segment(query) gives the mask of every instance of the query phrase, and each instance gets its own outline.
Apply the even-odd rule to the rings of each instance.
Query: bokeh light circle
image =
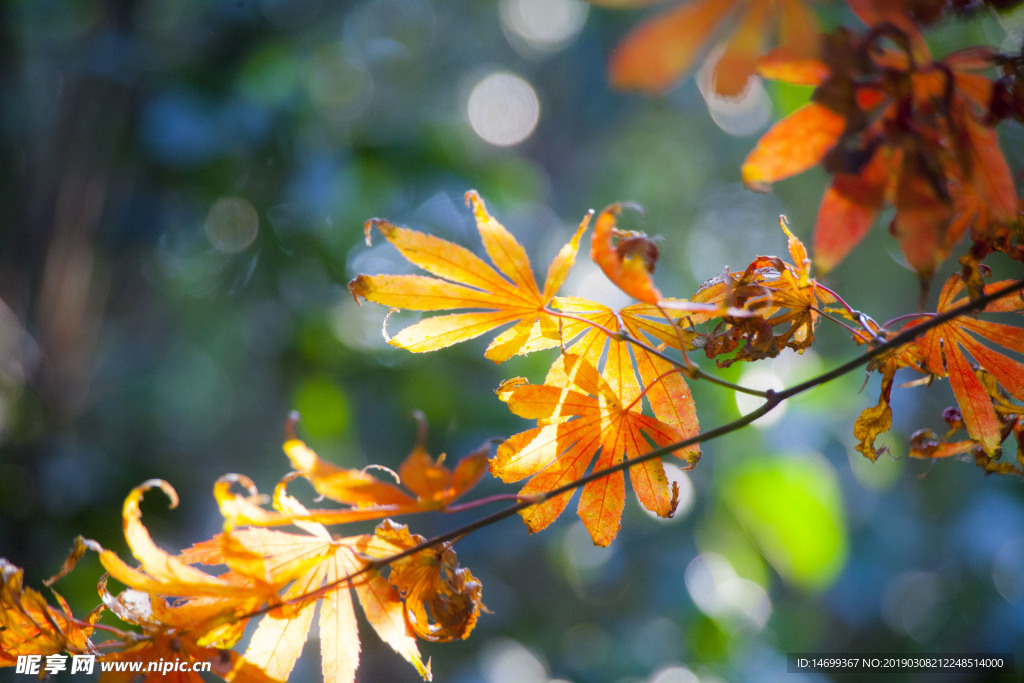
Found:
[[[223,197],[213,205],[207,215],[204,225],[204,229],[208,239],[216,250],[225,253],[236,253],[242,251],[252,244],[258,233],[259,220],[256,210],[248,200],[240,197]]]
[[[532,134],[539,120],[540,107],[536,93],[530,84],[518,76],[505,72],[495,72],[481,79],[471,90],[467,104],[467,114],[470,125],[478,136],[490,144],[498,146],[512,146],[524,141]]]

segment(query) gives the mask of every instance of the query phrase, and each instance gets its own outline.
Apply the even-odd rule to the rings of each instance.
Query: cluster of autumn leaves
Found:
[[[243,475],[225,475],[213,491],[224,519],[224,532],[173,555],[156,546],[142,522],[138,505],[144,494],[158,488],[176,505],[176,493],[166,481],[151,480],[131,491],[123,506],[124,532],[137,568],[92,540],[79,539],[59,578],[87,552],[95,552],[107,572],[97,587],[103,606],[79,620],[56,592],[56,607],[23,583],[22,570],[0,559],[0,666],[14,664],[19,654],[94,653],[104,661],[180,659],[212,663],[213,672],[231,681],[285,680],[304,646],[317,611],[324,680],[353,681],[359,657],[354,601],[379,636],[429,679],[416,639],[443,641],[467,637],[483,608],[480,583],[458,563],[450,543],[429,543],[389,517],[448,510],[488,472],[506,483],[521,482],[519,514],[532,532],[542,531],[562,514],[577,487],[582,488],[577,513],[597,545],[608,546],[618,533],[626,496],[624,470],[641,505],[660,516],[672,516],[678,497],[657,454],[672,454],[686,468],[700,459],[698,418],[687,381],[713,379],[690,358],[700,354],[722,367],[808,349],[822,318],[847,326],[855,343],[875,348],[926,323],[925,332],[872,358],[869,369],[881,375],[881,397],[853,425],[858,449],[871,460],[880,454],[874,440],[892,426],[891,393],[898,369],[916,371],[922,384],[947,378],[958,404],[944,413],[949,433],[916,432],[911,439],[911,457],[968,456],[989,472],[1024,474],[1024,364],[984,342],[1024,355],[1024,329],[1004,321],[1024,311],[1020,282],[985,282],[984,258],[994,251],[1024,262],[1018,196],[992,126],[1003,118],[1021,117],[1015,60],[978,48],[932,60],[918,27],[942,14],[944,2],[848,2],[869,28],[859,34],[841,29],[819,44],[813,17],[802,0],[695,1],[648,20],[626,40],[611,62],[613,84],[662,90],[693,66],[710,34],[727,19],[735,28],[714,51],[711,72],[722,96],[738,96],[754,74],[817,86],[811,102],[777,124],[759,142],[742,167],[743,181],[759,189],[822,162],[835,175],[819,211],[814,237],[815,264],[828,271],[859,242],[884,206],[896,207],[890,228],[912,268],[926,281],[964,235],[971,237],[961,272],[945,281],[936,310],[879,325],[811,276],[811,257],[783,221],[789,259],[761,255],[741,271],[724,270],[687,299],[665,298],[651,279],[659,249],[649,236],[617,228],[622,203],[585,217],[538,284],[525,250],[473,192],[467,194],[488,260],[444,239],[375,219],[366,224],[367,242],[376,231],[425,274],[360,275],[348,285],[353,296],[395,309],[437,312],[387,338],[392,345],[415,352],[433,351],[498,330],[484,354],[498,364],[518,355],[556,349],[554,360],[540,384],[518,376],[500,384],[496,397],[536,425],[503,441],[491,458],[488,446],[448,468],[418,445],[395,473],[343,469],[323,460],[295,437],[284,445],[293,469],[267,498]],[[592,221],[590,257],[636,303],[617,310],[579,296],[558,296]],[[286,491],[297,476],[339,507],[310,510]],[[969,314],[928,322],[982,296],[1010,289],[980,312],[1003,315],[1003,323]],[[340,537],[329,526],[382,519],[374,532]],[[258,622],[245,654],[232,650],[251,621]],[[763,27],[776,26],[779,46],[765,53]],[[133,629],[113,628],[98,619],[105,609]],[[1015,437],[1018,462],[1002,458],[1003,443]],[[1004,71],[995,82],[981,72],[995,65]],[[118,593],[107,589],[108,576],[127,587]],[[134,674],[105,674],[104,680],[129,680]]]
[[[325,526],[442,509],[475,485],[487,468],[486,452],[482,450],[461,460],[453,472],[427,454],[420,442],[397,471],[404,487],[377,478],[363,471],[342,469],[324,461],[294,437],[285,443],[285,452],[296,469],[278,484],[269,502],[244,475],[226,475],[216,482],[213,492],[224,518],[224,531],[173,556],[156,545],[141,521],[139,505],[145,493],[158,488],[176,505],[177,492],[164,480],[150,480],[132,490],[123,506],[124,534],[139,567],[133,567],[95,541],[81,537],[55,581],[73,569],[86,552],[95,551],[106,572],[97,587],[103,605],[79,620],[55,591],[59,607],[50,606],[40,592],[23,586],[22,570],[1,559],[0,620],[0,665],[14,665],[19,655],[98,654],[99,663],[181,661],[211,663],[211,671],[226,680],[255,683],[286,680],[301,653],[319,604],[318,626],[323,676],[326,681],[354,681],[360,650],[353,594],[374,631],[429,681],[430,665],[421,658],[416,638],[439,643],[468,636],[482,610],[481,583],[459,564],[450,543],[418,548],[426,540],[387,518],[372,533],[339,537]],[[322,496],[345,505],[342,509],[310,510],[287,492],[287,483],[297,476],[305,477]],[[124,631],[98,622],[104,608],[138,631]],[[258,621],[244,655],[233,650],[252,619]],[[136,681],[137,672],[104,672],[103,681]],[[116,595],[107,589],[108,577],[128,587]],[[94,645],[90,638],[104,631],[108,640]],[[207,566],[225,566],[226,572],[209,573]],[[272,529],[284,525],[296,527],[300,533]],[[201,680],[196,673],[186,672],[186,680]],[[159,672],[145,680],[159,680]]]

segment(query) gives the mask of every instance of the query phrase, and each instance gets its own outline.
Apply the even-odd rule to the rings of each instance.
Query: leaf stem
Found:
[[[569,314],[551,310],[551,314],[557,317],[564,317],[588,324],[601,331],[611,338],[626,342],[636,346],[678,368],[689,378],[695,380],[703,380],[708,382],[736,392],[763,398],[767,395],[765,391],[742,386],[728,381],[707,373],[687,360],[684,349],[680,349],[684,356],[684,361],[676,359],[632,335],[624,327],[616,331],[611,330],[595,322]]]

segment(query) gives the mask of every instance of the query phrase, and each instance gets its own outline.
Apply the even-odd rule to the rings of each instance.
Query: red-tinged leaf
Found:
[[[1011,312],[1024,311],[1024,290],[1000,298],[987,304],[983,311],[987,313],[998,312],[1006,313]],[[984,294],[990,294],[1009,286],[1013,282],[1010,280],[1004,280],[985,285],[982,290]],[[965,304],[967,300],[966,298],[957,299],[954,301],[951,297],[951,302],[948,307],[956,307]]]
[[[713,33],[726,16],[736,8],[737,0],[696,0],[649,19],[632,30],[618,46],[612,56],[610,64],[610,79],[613,87],[657,92],[665,90],[690,71]]]
[[[977,447],[977,442],[973,440],[965,440],[954,442],[943,442],[930,430],[919,430],[911,436],[908,451],[908,456],[919,459],[939,459],[969,453]]]
[[[980,201],[986,208],[989,219],[995,222],[1002,223],[1014,220],[1018,215],[1019,200],[1010,170],[1002,151],[995,130],[974,120],[972,116],[966,116],[964,122],[965,129],[969,137],[971,160],[971,173],[969,181]]]
[[[623,204],[613,204],[602,211],[597,219],[591,245],[591,258],[602,270],[608,278],[627,294],[641,301],[655,303],[661,299],[661,293],[654,285],[651,278],[658,256],[658,250],[653,240],[642,233],[616,229],[616,218],[623,208]]]
[[[946,353],[947,369],[951,387],[959,405],[969,435],[980,443],[986,453],[991,455],[997,453],[1001,446],[1002,438],[1000,433],[1001,425],[986,389],[962,354],[955,350]]]
[[[473,191],[467,193],[467,201],[472,207],[483,245],[495,268],[465,248],[434,236],[395,226],[381,219],[367,223],[367,236],[375,226],[409,261],[437,277],[410,275],[360,275],[349,283],[349,290],[357,301],[361,298],[391,307],[430,311],[471,308],[483,311],[437,316],[416,322],[387,340],[393,345],[415,352],[431,351],[471,339],[510,323],[516,323],[493,340],[485,355],[494,362],[501,362],[517,354],[558,345],[558,325],[545,308],[564,281],[574,261],[581,236],[589,221],[589,216],[582,221],[573,239],[555,257],[546,279],[543,293],[538,288],[525,250],[505,228],[489,214],[479,196]]]
[[[802,172],[818,164],[836,144],[846,128],[846,118],[823,105],[813,102],[804,106],[777,123],[763,135],[752,152],[748,155],[741,169],[742,180],[749,189],[762,192],[767,191],[769,184]]]
[[[1002,439],[1002,425],[993,404],[995,388],[990,391],[978,377],[970,362],[964,355],[964,351],[970,354],[981,369],[988,373],[995,382],[1017,399],[1024,399],[1024,364],[986,346],[975,339],[972,334],[1017,353],[1024,354],[1024,329],[969,317],[962,316],[937,326],[925,333],[917,344],[923,358],[925,370],[939,377],[948,377],[969,435],[979,442],[987,456],[994,456],[998,452]],[[966,300],[958,297],[967,286],[958,274],[948,279],[940,293],[937,311],[942,313],[962,305]],[[1005,282],[987,286],[987,292],[992,287],[1009,284]],[[1016,306],[1003,307],[1014,310]]]
[[[891,167],[889,159],[883,151],[878,151],[859,174],[836,174],[820,205],[816,222],[813,244],[816,267],[825,274],[839,264],[846,256],[863,238],[872,226],[885,198],[890,180]]]
[[[965,334],[957,334],[956,339],[961,345],[978,363],[981,367],[985,368],[1006,391],[1016,399],[1024,401],[1024,365],[1000,353],[994,351]],[[964,325],[964,329],[971,329],[969,325]],[[1021,328],[1008,328],[1014,330],[1021,331]]]
[[[945,241],[945,233],[952,216],[951,205],[938,196],[930,180],[916,170],[916,165],[905,160],[896,190],[896,213],[890,225],[890,233],[899,241],[901,249],[908,263],[922,280],[929,280],[937,265],[949,256],[949,247]]]

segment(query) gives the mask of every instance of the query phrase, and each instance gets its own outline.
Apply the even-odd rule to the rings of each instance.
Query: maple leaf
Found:
[[[453,471],[444,466],[445,455],[441,454],[435,461],[425,450],[425,424],[421,422],[417,444],[401,465],[396,476],[408,490],[376,478],[367,471],[342,468],[323,460],[303,442],[293,438],[284,443],[284,450],[300,475],[309,480],[317,492],[329,499],[354,507],[344,510],[318,510],[304,512],[311,520],[329,524],[379,518],[386,516],[445,509],[451,503],[474,487],[485,473],[490,446],[486,444],[476,451],[462,458]],[[289,523],[293,517],[287,515],[270,517],[272,524]],[[260,524],[257,513],[245,518],[250,523]]]
[[[428,318],[407,327],[388,341],[393,345],[415,352],[431,351],[473,338],[508,323],[516,323],[492,341],[484,356],[500,363],[517,354],[559,345],[557,325],[546,307],[564,282],[575,259],[581,237],[589,222],[590,215],[584,218],[572,240],[560,250],[552,262],[542,290],[538,288],[525,250],[505,228],[488,213],[482,199],[471,190],[466,196],[467,203],[472,205],[478,229],[486,251],[498,271],[468,250],[445,240],[376,219],[366,224],[367,241],[374,226],[411,262],[438,277],[415,275],[359,275],[347,285],[353,296],[396,308],[427,311],[459,309],[484,309],[478,312],[459,313]]]
[[[758,59],[766,53],[765,27],[777,33],[777,41],[788,54],[796,58],[810,57],[817,53],[818,41],[816,21],[803,0],[696,0],[667,11],[642,23],[629,33],[616,49],[610,62],[610,80],[615,87],[655,92],[663,91],[690,71],[698,59],[708,51],[716,36],[721,35],[723,26],[728,27],[716,53],[716,60],[711,69],[712,88],[719,95],[733,98],[740,95],[754,75]],[[642,2],[620,2],[616,6],[646,4]]]
[[[961,411],[952,407],[943,410],[943,418],[950,427],[949,432],[941,438],[929,429],[918,430],[911,437],[908,456],[922,459],[933,459],[964,455],[972,456],[976,464],[988,473],[1013,474],[1024,477],[1024,406],[1012,402],[1011,398],[990,373],[980,369],[975,373],[987,391],[993,403],[997,416],[1001,423],[1000,439],[1004,440],[1012,434],[1017,438],[1017,463],[999,461],[1001,453],[991,456],[985,452],[981,442],[972,438],[954,440],[954,435],[966,427]]]
[[[483,606],[481,599],[482,586],[469,570],[458,566],[457,559],[450,542],[425,549],[391,563],[388,580],[399,592],[406,607],[406,621],[417,636],[435,643],[467,638],[473,629]],[[426,541],[423,536],[411,534],[405,526],[385,519],[376,529],[376,537],[400,550],[410,549]]]
[[[892,424],[891,393],[896,366],[895,362],[889,362],[884,365],[882,372],[882,381],[879,401],[876,405],[864,409],[855,421],[853,433],[858,440],[857,450],[874,463],[880,452],[874,447],[874,442],[877,437],[891,428]]]
[[[279,484],[274,497],[274,507],[307,533],[297,534],[254,528],[237,530],[194,545],[181,554],[183,559],[204,564],[225,564],[224,539],[228,537],[265,563],[270,581],[295,580],[282,595],[279,605],[260,620],[244,658],[274,676],[286,679],[300,654],[312,624],[316,603],[320,602],[320,635],[325,681],[353,681],[359,657],[359,642],[350,590],[354,591],[368,620],[381,638],[413,665],[424,678],[430,679],[429,663],[424,664],[416,645],[415,636],[437,641],[467,637],[479,615],[481,586],[468,571],[459,567],[450,543],[423,550],[396,561],[385,578],[380,567],[370,565],[375,560],[385,560],[422,542],[424,537],[411,535],[405,527],[385,519],[374,533],[336,539],[317,519],[325,515],[307,509]],[[431,624],[428,613],[437,621]]]
[[[416,646],[415,635],[438,641],[468,636],[479,612],[480,584],[465,570],[459,568],[450,545],[427,550],[398,561],[387,579],[376,569],[367,570],[368,558],[386,558],[421,542],[423,537],[410,535],[405,527],[385,519],[374,534],[335,539],[322,526],[306,535],[251,528],[237,532],[240,541],[250,550],[266,556],[271,564],[283,568],[313,556],[318,561],[286,591],[283,598],[299,604],[287,610],[269,613],[259,623],[244,657],[274,675],[285,678],[296,663],[311,626],[317,601],[321,602],[319,627],[325,681],[353,681],[359,658],[359,641],[350,590],[354,591],[371,626],[385,642],[412,664],[424,679],[431,679],[429,663],[424,663]],[[435,619],[445,619],[444,624],[429,624],[424,605],[430,605]],[[423,567],[422,575],[409,579],[409,566]]]
[[[649,379],[648,387],[662,385],[652,401],[669,422],[644,415],[633,367],[618,345],[610,345],[605,366],[606,379],[583,357],[567,352],[562,355],[563,378],[552,372],[544,385],[531,385],[521,378],[506,381],[497,392],[516,416],[537,419],[539,427],[514,435],[499,446],[490,471],[507,483],[529,478],[520,495],[526,496],[549,491],[583,476],[593,460],[596,471],[636,457],[657,447],[668,446],[692,436],[697,428],[691,397],[677,370],[661,359],[651,359],[650,365],[641,363],[641,373],[658,372],[657,376]],[[624,505],[624,478],[620,471],[584,485],[577,512],[597,545],[607,546],[617,534]],[[677,493],[671,492],[660,460],[654,458],[629,469],[635,494],[645,507],[666,518],[674,512]],[[520,513],[531,532],[540,531],[556,519],[567,505],[573,491],[567,491]],[[675,452],[692,467],[700,453],[695,447]],[[684,419],[689,422],[687,432],[682,429]]]
[[[641,301],[654,304],[662,298],[660,291],[654,286],[650,276],[654,271],[659,252],[655,242],[641,232],[617,230],[615,219],[625,205],[620,203],[609,206],[600,213],[596,221],[591,250],[591,258],[602,270],[608,278],[627,294]]]
[[[823,272],[832,268],[862,239],[887,201],[897,209],[890,226],[910,266],[926,281],[970,226],[974,240],[1014,255],[1006,243],[1004,226],[1015,220],[1019,209],[1013,180],[988,118],[994,83],[979,72],[992,66],[996,57],[988,48],[970,48],[934,61],[904,6],[865,1],[853,3],[861,18],[877,28],[862,38],[843,30],[830,37],[825,61],[815,69],[800,61],[787,66],[784,59],[767,66],[767,76],[804,82],[822,78],[810,103],[777,123],[764,135],[744,162],[742,172],[745,184],[762,192],[772,183],[821,163],[836,175],[819,208],[814,240],[816,264]],[[901,49],[883,49],[877,44],[881,35],[891,38]]]
[[[815,329],[821,317],[821,306],[836,302],[837,298],[831,291],[810,277],[811,263],[803,243],[790,231],[782,217],[779,224],[788,240],[788,249],[794,264],[787,263],[776,257],[758,256],[740,275],[725,273],[704,283],[693,297],[694,302],[728,307],[722,329],[700,338],[695,343],[711,358],[735,350],[741,340],[745,343],[734,358],[717,361],[720,366],[727,366],[737,361],[748,361],[777,356],[785,347],[801,352],[813,342]],[[732,314],[732,309],[740,309],[746,314],[740,317]]]
[[[976,336],[1020,354],[1024,354],[1024,329],[961,315],[925,332],[916,344],[922,353],[924,370],[938,377],[948,377],[968,434],[981,445],[985,455],[997,456],[1004,437],[1001,423],[988,390],[965,353],[971,356],[979,368],[991,375],[997,384],[1016,400],[1024,402],[1024,364],[992,349],[979,341]],[[967,286],[958,273],[948,279],[940,293],[937,312],[942,313],[963,305],[967,297],[957,299]],[[1024,310],[1024,296],[1018,295],[1005,298],[986,307],[982,312],[1012,312]],[[988,292],[1010,285],[1010,280],[987,285],[984,290]]]
[[[0,644],[0,667],[16,665],[18,655],[46,655],[66,652],[79,653],[94,652],[89,636],[93,633],[89,622],[84,624],[74,618],[66,601],[58,594],[54,594],[60,606],[59,610],[49,605],[41,592],[23,586],[23,570],[0,557]]]
[[[116,554],[90,539],[78,538],[75,545],[97,552],[101,563],[112,578],[128,586],[129,590],[116,597],[101,593],[107,606],[124,619],[153,633],[174,629],[188,630],[199,645],[229,647],[241,637],[246,623],[246,615],[264,605],[279,603],[278,590],[295,577],[291,576],[271,577],[264,562],[238,545],[233,536],[226,534],[221,538],[220,555],[232,571],[220,576],[211,575],[193,566],[187,558],[171,555],[157,546],[142,523],[139,504],[145,491],[159,487],[170,499],[173,508],[177,503],[177,493],[164,480],[149,480],[131,491],[123,506],[124,533],[132,553],[140,562],[140,568],[131,567]],[[141,599],[145,604],[144,609],[134,609]],[[292,572],[300,572],[303,568],[294,566]],[[174,597],[172,604],[165,597]]]

